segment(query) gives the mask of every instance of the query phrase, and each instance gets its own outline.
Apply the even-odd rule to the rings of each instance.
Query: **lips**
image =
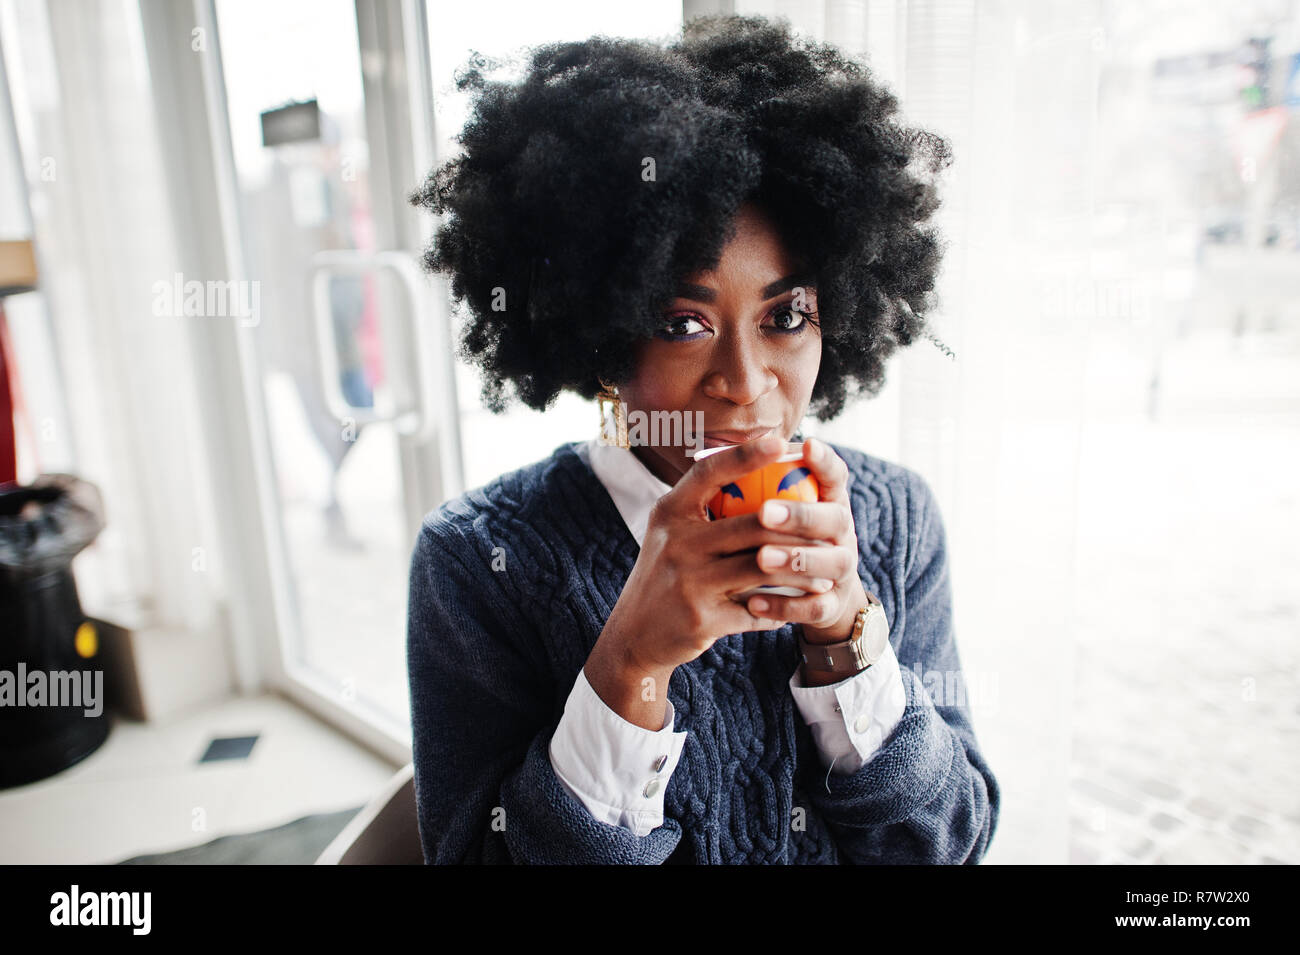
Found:
[[[738,444],[758,438],[774,430],[776,426],[770,426],[765,428],[758,428],[745,431],[731,430],[708,431],[704,433],[705,447],[715,447]]]

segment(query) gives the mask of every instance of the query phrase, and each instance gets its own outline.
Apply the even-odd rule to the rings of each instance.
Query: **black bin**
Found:
[[[104,699],[105,674],[99,660],[98,633],[82,612],[71,567],[73,557],[93,541],[103,527],[103,508],[98,490],[92,484],[68,474],[43,474],[30,485],[0,484],[0,789],[43,779],[78,762],[96,750],[107,737],[110,725]]]

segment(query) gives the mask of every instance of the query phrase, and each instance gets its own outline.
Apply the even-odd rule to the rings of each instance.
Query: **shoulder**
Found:
[[[920,474],[905,466],[867,453],[849,445],[827,442],[846,463],[855,482],[879,487],[896,485],[904,488]]]
[[[578,442],[568,442],[558,446],[548,457],[514,469],[444,502],[424,516],[415,553],[416,561],[431,557],[436,553],[457,555],[466,569],[472,572],[490,562],[503,548],[536,550],[535,559],[544,560],[544,549],[531,546],[544,542],[549,528],[562,518],[566,502],[581,494],[581,469],[586,466],[576,452]]]
[[[856,497],[870,495],[896,498],[922,512],[932,506],[934,498],[933,492],[927,480],[917,471],[901,464],[878,457],[846,445],[827,442],[845,462],[850,472],[850,493]]]
[[[865,546],[876,552],[881,559],[893,563],[901,562],[910,568],[938,515],[935,495],[927,479],[919,472],[902,464],[872,455],[850,446],[828,442],[846,464],[850,473],[849,492],[857,528]]]

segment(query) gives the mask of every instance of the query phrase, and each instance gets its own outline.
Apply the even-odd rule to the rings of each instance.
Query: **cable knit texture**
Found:
[[[559,783],[547,748],[575,681],[636,562],[639,549],[603,485],[577,450],[580,442],[568,442],[548,456],[445,503],[426,517],[410,565],[408,645],[416,800],[426,863],[659,863],[685,861],[704,863],[979,863],[996,828],[999,786],[979,750],[969,714],[954,636],[945,531],[932,491],[921,475],[900,465],[832,444],[848,465],[862,584],[883,602],[906,693],[905,716],[874,758],[852,775],[828,773],[786,685],[798,664],[795,626],[723,636],[704,655],[674,671],[667,693],[676,711],[675,729],[690,734],[664,795],[664,824],[643,837],[598,821]]]

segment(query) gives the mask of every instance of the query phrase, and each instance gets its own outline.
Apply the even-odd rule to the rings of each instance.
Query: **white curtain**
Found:
[[[184,358],[188,353],[184,323],[152,314],[153,282],[174,272],[172,215],[161,187],[163,178],[138,9],[132,0],[101,2],[0,0],[0,33],[40,267],[40,294],[12,298],[11,314],[30,418],[38,437],[33,458],[41,471],[69,470],[97,485],[106,504],[106,528],[75,564],[83,609],[122,624],[207,634],[219,626],[216,601],[222,589],[206,463],[197,427],[196,400]]]

